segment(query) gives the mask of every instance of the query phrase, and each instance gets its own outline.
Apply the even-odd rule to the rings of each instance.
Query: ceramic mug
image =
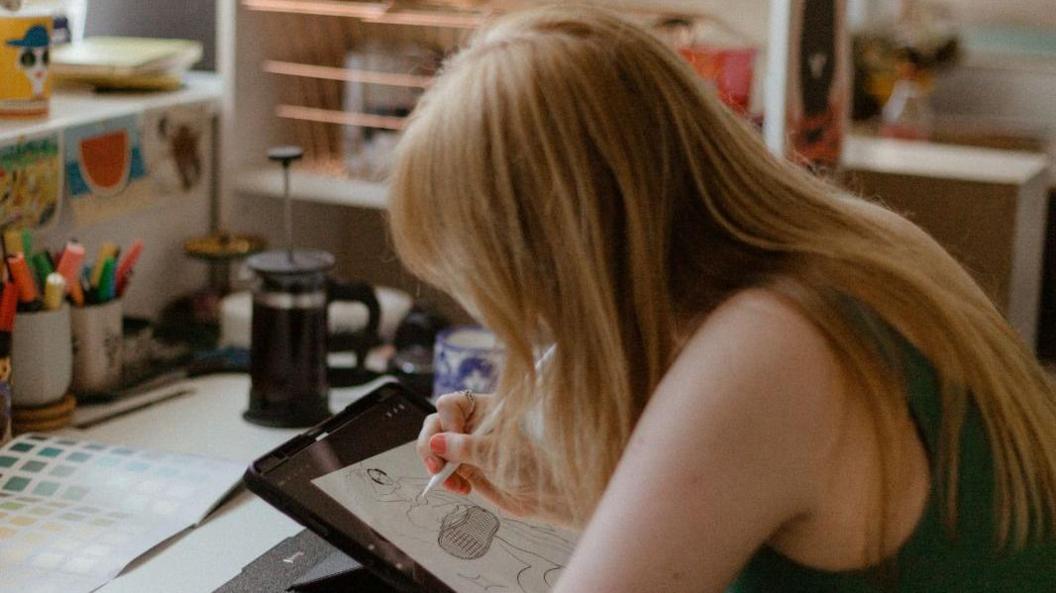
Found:
[[[73,349],[73,377],[72,390],[80,396],[104,393],[120,387],[122,380],[123,359],[122,306],[120,299],[105,303],[74,308],[72,315]]]
[[[491,393],[496,387],[504,356],[504,350],[494,334],[484,328],[477,326],[456,326],[443,331],[437,335],[434,358],[434,373],[433,396],[464,390],[470,390],[477,393]]]
[[[55,403],[66,395],[71,383],[72,363],[70,308],[66,303],[59,310],[20,313],[16,315],[12,337],[11,378],[13,406],[21,407],[39,407]]]
[[[25,10],[15,14],[0,15],[0,117],[15,117],[42,116],[48,113],[51,82],[49,75],[50,53],[50,40],[52,28],[52,18],[50,12]]]

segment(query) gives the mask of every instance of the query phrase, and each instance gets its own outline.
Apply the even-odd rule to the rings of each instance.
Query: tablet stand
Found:
[[[396,593],[396,591],[380,581],[371,573],[309,530],[303,530],[298,535],[285,539],[243,568],[239,574],[213,593]]]

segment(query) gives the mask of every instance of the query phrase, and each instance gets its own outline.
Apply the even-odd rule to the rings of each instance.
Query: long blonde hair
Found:
[[[965,272],[922,234],[892,228],[862,215],[836,188],[767,153],[756,132],[727,111],[679,58],[646,31],[600,9],[551,7],[503,17],[452,59],[417,108],[401,142],[391,186],[390,223],[398,254],[412,272],[464,302],[505,343],[507,355],[499,392],[505,414],[496,431],[499,476],[513,488],[524,463],[534,463],[580,523],[590,518],[641,412],[693,326],[733,292],[760,285],[784,295],[826,335],[855,394],[870,406],[881,443],[890,443],[907,394],[895,358],[883,340],[863,339],[862,319],[844,305],[850,299],[911,339],[938,371],[942,396],[941,482],[949,518],[955,516],[960,428],[970,403],[977,405],[987,429],[994,459],[999,541],[1021,543],[1056,526],[1056,406],[1052,381]],[[533,348],[551,341],[559,347],[541,382],[533,381]],[[541,439],[533,438],[522,419],[539,410],[545,418]],[[899,462],[895,451],[883,451],[885,475]]]

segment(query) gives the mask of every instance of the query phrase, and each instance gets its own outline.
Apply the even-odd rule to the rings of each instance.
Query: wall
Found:
[[[216,34],[216,0],[89,0],[85,35],[112,35],[181,38],[202,41],[204,48],[203,59],[195,69],[215,70]]]
[[[966,22],[1017,25],[1044,28],[1056,28],[1056,11],[1052,0],[943,0],[943,4],[947,5],[958,19]]]

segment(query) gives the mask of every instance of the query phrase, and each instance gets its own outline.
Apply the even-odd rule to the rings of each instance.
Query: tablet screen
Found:
[[[576,540],[572,533],[541,523],[509,517],[476,495],[462,496],[437,488],[424,497],[419,496],[430,479],[416,453],[414,442],[409,442],[314,479],[313,484],[457,592],[500,591],[515,593],[545,593],[551,589],[572,552]]]
[[[383,385],[317,429],[295,439],[255,463],[248,484],[256,492],[366,566],[393,582],[423,593],[542,593],[552,589],[574,546],[573,534],[543,524],[510,518],[476,496],[462,497],[437,487],[422,501],[417,499],[430,477],[415,454],[413,440],[431,408],[424,400],[408,395],[398,384]]]
[[[430,409],[415,398],[408,398],[398,384],[388,384],[380,387],[326,424],[327,432],[304,439],[300,437],[290,442],[290,451],[274,452],[254,463],[256,479],[246,479],[251,489],[364,565],[387,577],[395,584],[414,585],[414,590],[430,593],[449,593],[451,588],[420,567],[414,560],[347,509],[312,484],[312,480],[401,445],[412,435],[416,435]]]

